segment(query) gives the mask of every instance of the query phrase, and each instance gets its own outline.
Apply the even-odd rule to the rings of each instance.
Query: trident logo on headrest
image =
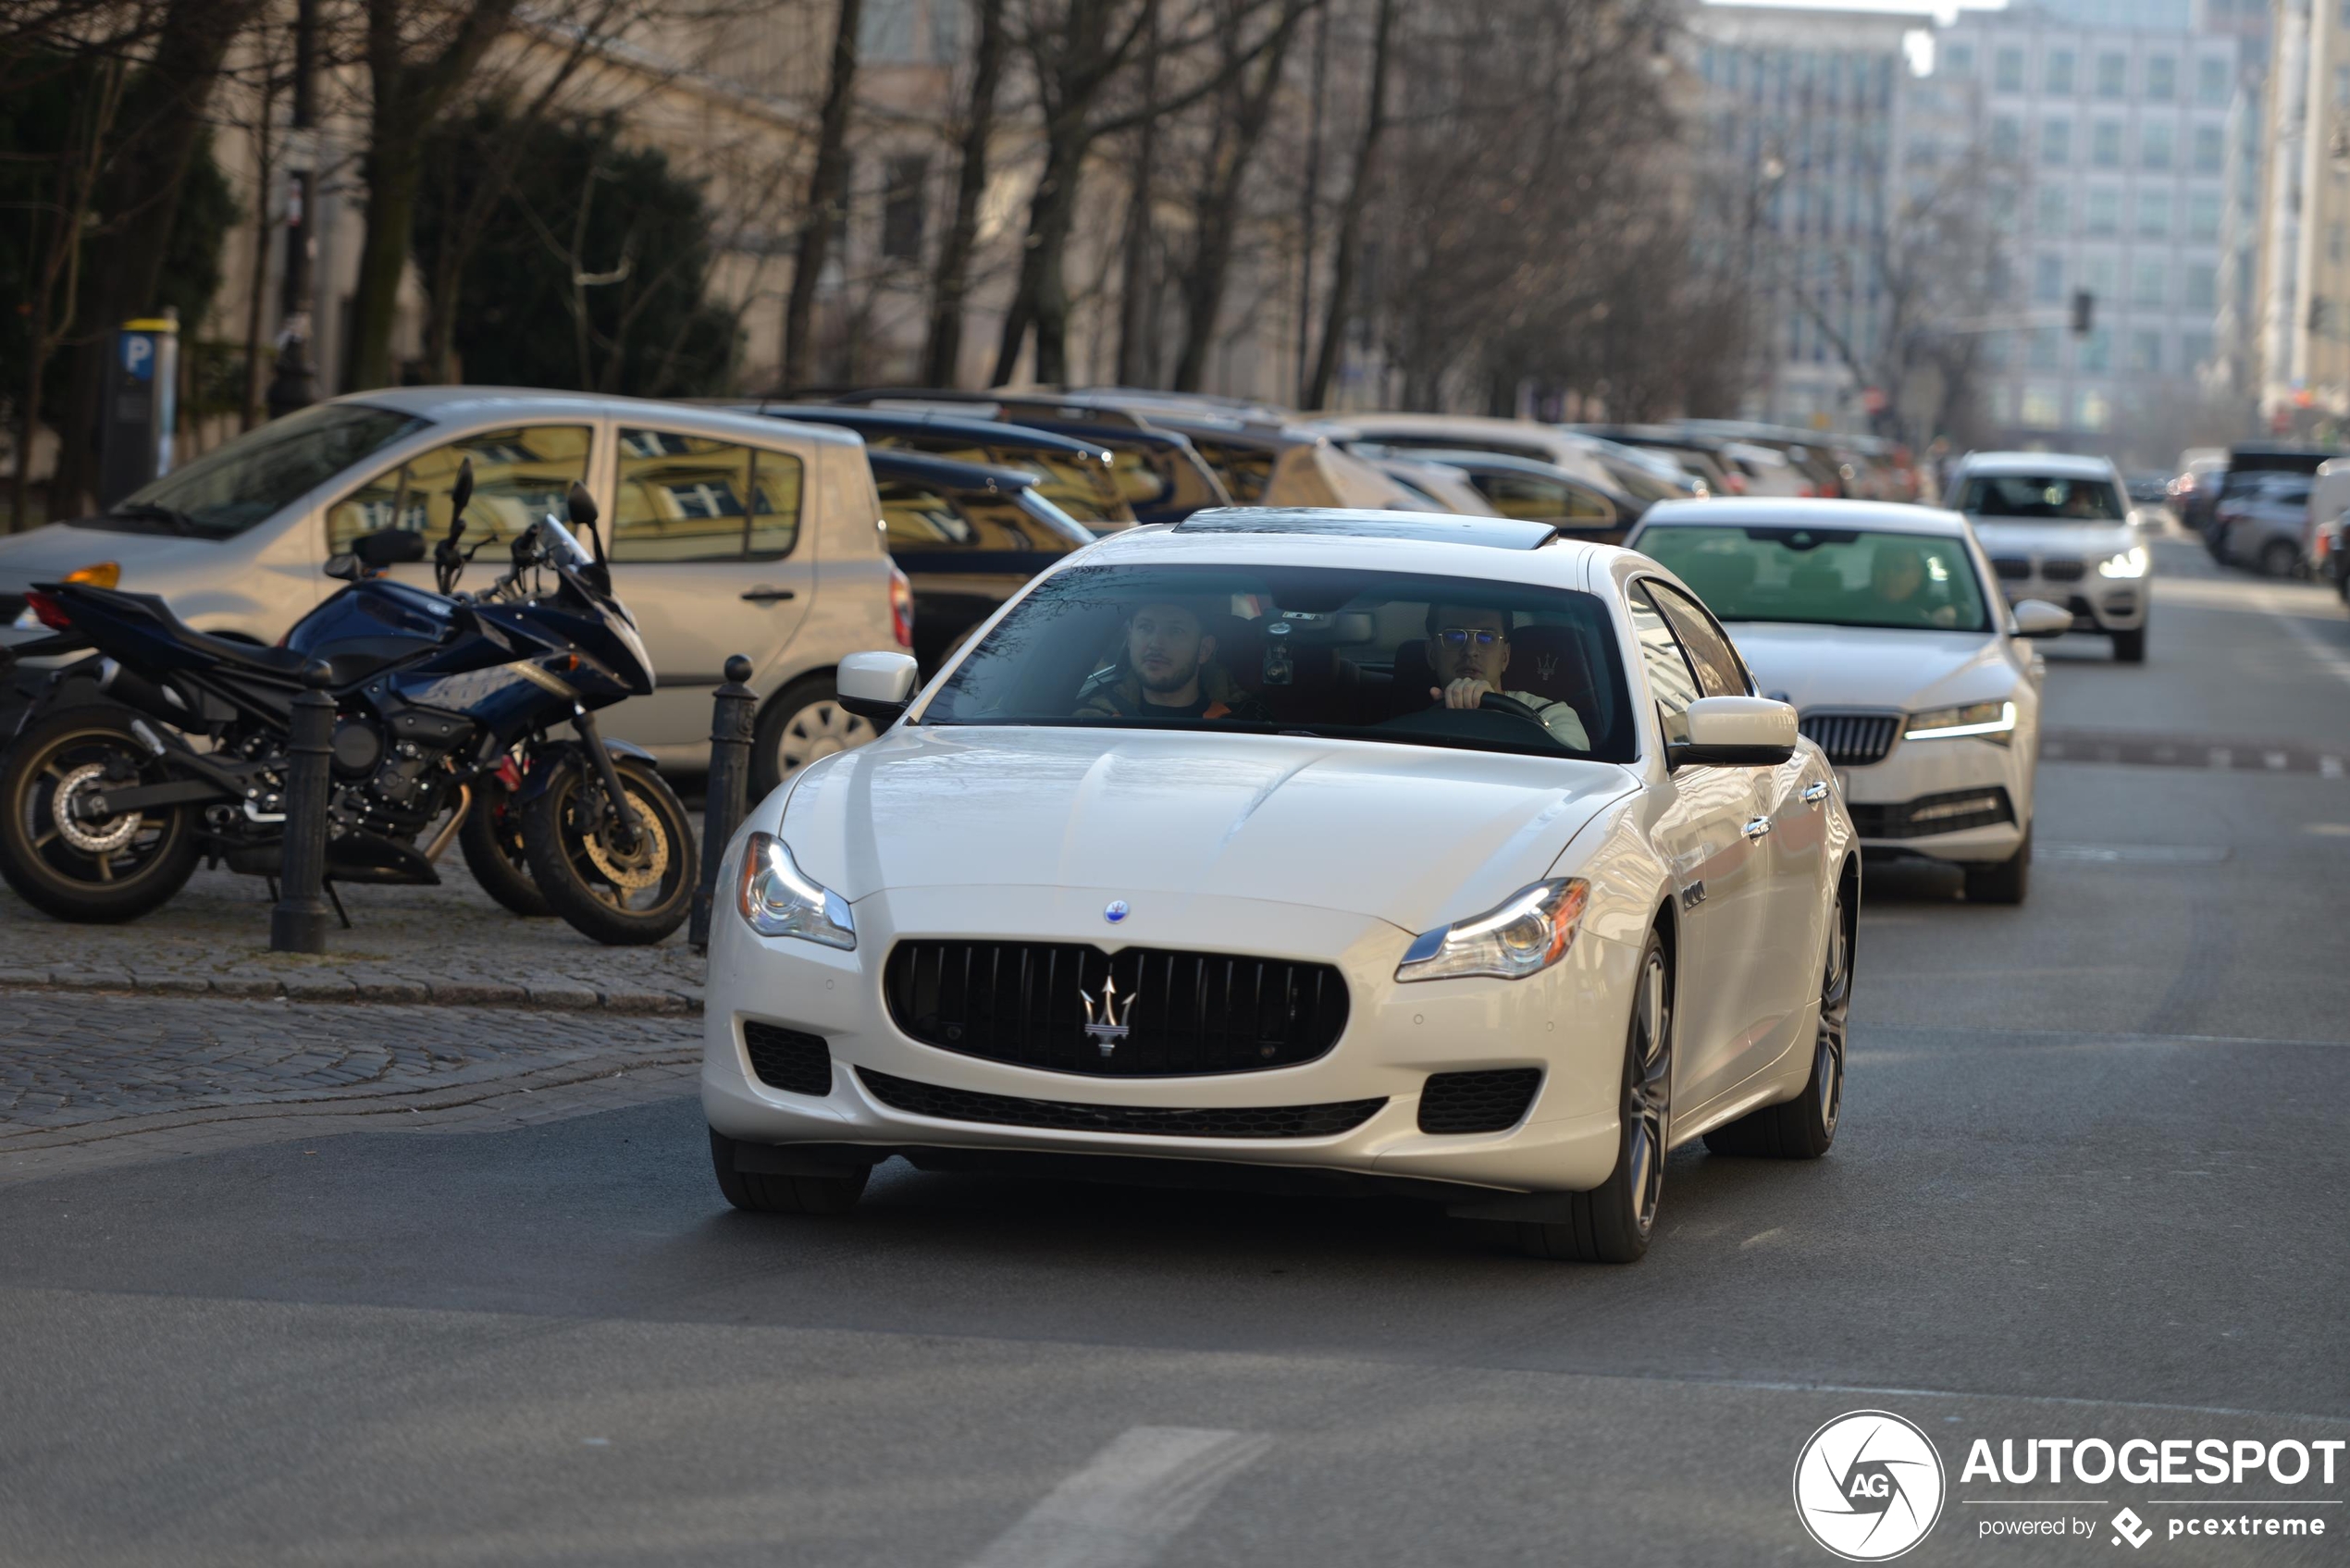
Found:
[[[1087,1019],[1084,1028],[1087,1036],[1097,1043],[1104,1057],[1112,1056],[1118,1043],[1127,1038],[1132,1012],[1136,997],[1129,994],[1120,1006],[1113,977],[1106,980],[1099,998],[1080,989]]]

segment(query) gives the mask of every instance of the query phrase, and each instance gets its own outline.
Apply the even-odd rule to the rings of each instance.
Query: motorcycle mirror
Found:
[[[422,534],[396,528],[383,528],[358,536],[352,542],[352,552],[367,567],[381,567],[424,561],[427,553]]]
[[[570,488],[567,500],[568,517],[574,526],[579,528],[592,527],[598,520],[599,511],[596,502],[583,484],[575,481]]]
[[[474,487],[474,474],[471,459],[468,455],[462,463],[451,494],[451,538],[456,537],[459,524],[473,494]]]
[[[324,568],[324,574],[329,577],[348,581],[356,581],[362,574],[362,567],[358,557],[353,553],[346,551],[337,553],[329,557]]]

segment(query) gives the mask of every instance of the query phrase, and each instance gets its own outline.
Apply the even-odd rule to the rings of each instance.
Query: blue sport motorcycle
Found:
[[[209,636],[181,624],[160,598],[78,584],[37,584],[29,602],[55,636],[19,653],[95,651],[62,671],[24,718],[0,765],[0,876],[25,900],[62,920],[94,923],[135,919],[167,903],[204,858],[241,872],[274,877],[281,860],[291,707],[307,668],[323,661],[335,703],[328,853],[328,883],[438,883],[434,862],[454,836],[484,889],[517,913],[554,913],[600,943],[650,944],[673,932],[688,913],[699,865],[686,810],[642,749],[600,736],[593,712],[654,688],[654,671],[632,617],[613,595],[591,497],[574,485],[567,511],[594,552],[551,514],[513,541],[510,568],[479,595],[455,589],[472,552],[462,548],[471,465],[459,475],[449,533],[435,548],[438,593],[381,576],[390,565],[424,559],[423,536],[390,528],[364,536],[326,571],[351,583],[299,622],[275,649]]]

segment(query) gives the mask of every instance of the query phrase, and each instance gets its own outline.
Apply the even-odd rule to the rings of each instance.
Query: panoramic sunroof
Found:
[[[1327,509],[1296,510],[1227,508],[1198,512],[1175,525],[1171,532],[1200,534],[1314,535],[1463,544],[1506,549],[1532,549],[1549,542],[1558,535],[1552,525],[1505,518],[1400,512]]]

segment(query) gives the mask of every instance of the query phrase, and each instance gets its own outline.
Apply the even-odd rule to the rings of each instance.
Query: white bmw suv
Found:
[[[2010,602],[2041,599],[2071,611],[2074,631],[2109,636],[2117,662],[2144,662],[2153,567],[2146,527],[2112,463],[2102,457],[2030,452],[1979,452],[1967,455],[1954,469],[1945,505],[1967,515]]]

